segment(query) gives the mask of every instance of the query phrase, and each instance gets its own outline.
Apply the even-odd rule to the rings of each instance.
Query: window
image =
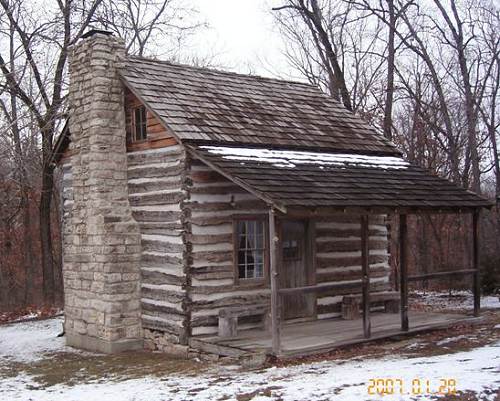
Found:
[[[236,233],[236,242],[237,262],[238,277],[240,280],[251,279],[260,279],[264,277],[265,257],[266,252],[265,235],[265,224],[264,220],[253,219],[237,220],[235,225]]]
[[[145,107],[141,106],[134,109],[133,108],[132,125],[132,129],[133,141],[138,141],[147,139],[147,115]]]

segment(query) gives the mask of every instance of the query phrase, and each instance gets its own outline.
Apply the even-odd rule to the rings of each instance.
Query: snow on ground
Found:
[[[485,309],[500,309],[500,297],[492,296],[481,297],[481,307]]]
[[[394,378],[403,380],[404,393],[411,391],[413,379],[420,378],[424,390],[429,379],[430,391],[436,391],[442,379],[455,379],[457,391],[475,390],[481,399],[494,401],[495,397],[491,392],[500,388],[500,342],[462,352],[437,356],[410,358],[391,356],[374,359],[359,358],[343,361],[327,361],[248,372],[229,366],[214,366],[209,372],[193,374],[172,374],[161,377],[150,376],[145,369],[143,378],[131,379],[115,376],[80,382],[72,386],[60,384],[45,387],[34,377],[21,372],[12,377],[3,373],[8,366],[4,359],[34,362],[49,352],[68,351],[69,347],[64,347],[62,339],[56,337],[60,330],[61,318],[38,322],[26,322],[0,327],[0,369],[0,396],[0,400],[25,401],[78,401],[83,400],[116,401],[239,400],[261,401],[266,400],[333,400],[337,401],[380,400],[430,400],[429,394],[413,395],[368,395],[369,379]]]
[[[16,362],[32,362],[41,359],[45,353],[60,351],[68,347],[64,347],[64,338],[56,336],[62,332],[63,317],[58,318],[36,321],[18,323],[2,326],[0,326],[0,356]]]
[[[441,378],[456,380],[456,388],[460,391],[470,390],[478,392],[481,397],[493,400],[495,396],[485,397],[489,390],[499,389],[500,383],[500,343],[466,352],[437,357],[408,359],[390,359],[342,362],[325,362],[282,368],[273,368],[254,373],[229,373],[218,375],[205,374],[200,377],[190,377],[172,376],[160,379],[147,376],[141,379],[75,385],[71,387],[56,385],[43,390],[37,390],[37,383],[25,375],[12,379],[0,380],[0,391],[6,399],[13,400],[63,401],[97,399],[101,401],[129,400],[138,401],[161,400],[197,400],[236,399],[237,395],[257,393],[254,400],[315,400],[334,399],[339,401],[364,400],[374,400],[381,399],[379,395],[368,396],[367,389],[370,379],[383,378],[399,378],[403,380],[405,392],[410,392],[413,379],[418,378],[423,382],[430,379],[431,391],[437,391]],[[399,395],[384,395],[384,400],[428,399],[428,394],[419,396]]]
[[[473,310],[473,298],[471,292],[465,291],[452,291],[451,298],[447,292],[427,291],[413,291],[410,295],[411,298],[410,305],[414,302],[421,304],[430,306],[434,309],[461,310]],[[486,309],[500,309],[500,300],[498,296],[483,296],[481,299],[481,308]]]
[[[437,342],[436,343],[437,346],[440,346],[455,342],[460,340],[465,339],[472,337],[473,336],[462,335],[460,335],[458,336],[446,338]]]
[[[58,308],[49,308],[45,307],[40,309],[31,307],[17,309],[6,311],[0,311],[0,324],[4,324],[9,322],[13,322],[29,320],[34,320],[62,315],[62,310]]]

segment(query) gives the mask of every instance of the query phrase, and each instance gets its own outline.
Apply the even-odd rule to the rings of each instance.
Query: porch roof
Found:
[[[397,155],[381,156],[345,153],[312,152],[254,147],[192,144],[188,146],[192,154],[206,163],[217,171],[283,212],[294,208],[383,209],[448,210],[457,211],[491,206],[492,202],[406,161]]]

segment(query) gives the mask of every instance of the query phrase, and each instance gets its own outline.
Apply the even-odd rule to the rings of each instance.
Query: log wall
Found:
[[[134,217],[140,226],[142,242],[141,277],[141,317],[146,339],[173,344],[186,344],[188,336],[217,333],[219,308],[270,302],[269,283],[235,285],[233,258],[233,219],[235,215],[267,215],[268,208],[262,201],[217,173],[200,161],[192,159],[165,128],[148,111],[148,141],[127,145],[129,199]],[[361,292],[361,274],[360,229],[359,216],[339,215],[315,221],[317,284],[344,282],[344,289],[318,295],[317,303],[318,318],[327,318],[340,315],[340,304],[343,295]],[[370,216],[370,262],[372,291],[389,289],[389,274],[387,234],[384,216]],[[68,156],[61,161],[63,173],[63,213],[65,222],[71,210],[71,164]],[[127,129],[131,129],[130,122],[131,109],[141,104],[131,92],[126,93]],[[257,326],[257,319],[243,319],[240,329]]]
[[[190,199],[185,204],[190,231],[188,238],[192,251],[189,271],[191,279],[191,328],[193,336],[217,332],[218,314],[220,308],[235,305],[248,305],[270,301],[270,293],[269,284],[261,285],[235,285],[233,261],[233,215],[244,215],[267,214],[268,209],[266,205],[251,194],[240,188],[199,161],[193,160],[188,163],[188,175],[190,183]],[[358,216],[340,215],[331,218],[315,221],[316,233],[316,250],[317,284],[344,282],[345,288],[329,293],[324,293],[318,296],[317,305],[318,318],[328,318],[340,315],[340,304],[343,295],[361,292],[361,253],[360,224]],[[376,291],[389,289],[389,274],[387,232],[384,216],[370,216],[370,262],[372,291]],[[259,324],[254,320],[244,320],[240,328],[249,328]]]
[[[359,216],[345,215],[338,215],[330,218],[316,221],[316,278],[318,284],[333,283],[344,283],[346,287],[331,292],[320,294],[317,299],[317,306],[318,318],[340,317],[342,296],[361,292],[361,230]],[[370,288],[371,292],[390,290],[389,276],[390,272],[386,221],[385,216],[370,216],[369,227],[369,240]]]
[[[181,145],[176,145],[163,148],[128,151],[128,176],[129,198],[134,218],[140,225],[142,250],[141,267],[141,294],[142,322],[143,328],[167,333],[168,342],[184,344],[186,340],[188,323],[187,314],[187,279],[185,262],[186,258],[184,239],[184,224],[181,205],[187,194],[184,185],[184,174],[186,155]]]
[[[267,214],[267,207],[263,202],[212,170],[199,161],[191,160],[187,173],[191,184],[189,201],[185,204],[187,219],[189,223],[189,241],[191,245],[190,271],[191,281],[191,330],[193,336],[217,332],[218,316],[219,309],[222,307],[269,302],[270,291],[267,285],[235,285],[233,261],[233,215]],[[249,322],[242,327],[250,327],[255,324]]]
[[[186,155],[185,150],[151,112],[147,109],[147,140],[127,143],[129,199],[134,217],[140,226],[142,251],[141,266],[141,315],[146,347],[156,349],[172,351],[171,344],[186,344],[189,330],[188,291],[188,278],[186,272],[186,261],[185,230],[182,203],[188,195],[185,185],[185,169]],[[130,90],[125,91],[125,110],[127,138],[131,138],[133,110],[143,104]]]

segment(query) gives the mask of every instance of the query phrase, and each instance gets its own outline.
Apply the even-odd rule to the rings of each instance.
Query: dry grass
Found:
[[[72,385],[86,383],[117,381],[144,377],[146,375],[162,377],[174,374],[195,375],[204,369],[201,364],[188,360],[176,359],[161,353],[141,352],[128,352],[112,355],[101,355],[86,353],[73,353],[64,352],[48,354],[44,359],[35,362],[27,363],[0,361],[0,375],[6,377],[14,377],[22,373],[29,375],[43,388],[58,384]]]

